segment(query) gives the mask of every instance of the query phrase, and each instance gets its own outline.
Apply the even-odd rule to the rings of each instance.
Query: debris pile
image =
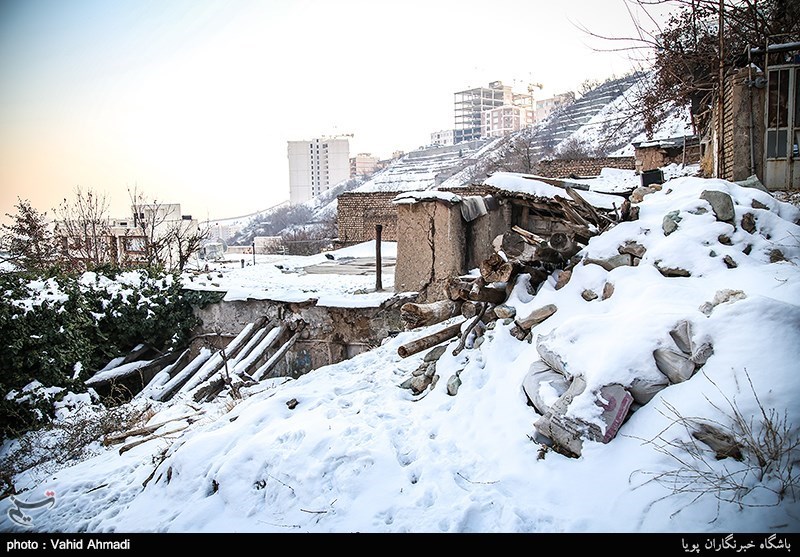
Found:
[[[664,388],[690,380],[714,354],[714,339],[704,332],[704,323],[720,305],[747,299],[744,289],[718,288],[704,294],[702,301],[688,308],[682,299],[671,316],[662,311],[649,316],[647,306],[631,311],[630,297],[635,297],[636,274],[664,285],[665,292],[685,282],[710,275],[723,277],[712,284],[723,284],[736,268],[794,261],[800,254],[797,239],[775,238],[774,233],[800,224],[800,210],[777,200],[766,192],[718,180],[677,179],[662,185],[636,189],[626,210],[630,220],[610,220],[597,216],[582,237],[570,222],[570,233],[555,233],[545,239],[516,226],[494,240],[495,253],[481,263],[474,273],[451,281],[450,299],[408,309],[409,330],[435,316],[438,321],[456,320],[443,335],[429,335],[421,350],[435,346],[409,380],[400,385],[419,396],[438,382],[437,361],[444,355],[482,349],[486,330],[504,331],[515,340],[532,346],[529,370],[521,386],[529,404],[539,416],[533,421],[538,441],[564,454],[579,457],[586,441],[609,443],[632,413],[651,401]],[[557,318],[560,304],[598,304],[592,319]],[[627,346],[625,330],[649,330],[651,346]],[[609,369],[601,353],[592,353],[600,338],[611,362],[631,362],[625,369]],[[456,395],[461,379],[459,371],[448,379],[447,394]],[[714,437],[699,429],[693,435],[700,441]],[[415,352],[401,348],[403,358]],[[585,355],[576,347],[585,346]]]

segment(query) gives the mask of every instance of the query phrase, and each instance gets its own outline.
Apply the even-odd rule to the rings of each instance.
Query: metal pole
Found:
[[[376,291],[382,291],[382,271],[381,250],[382,224],[376,224]]]
[[[256,263],[256,253],[255,242],[253,239],[252,245],[253,263],[254,267]]]

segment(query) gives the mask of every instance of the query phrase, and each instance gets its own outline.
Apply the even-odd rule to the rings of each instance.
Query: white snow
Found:
[[[533,295],[520,278],[507,300],[521,316],[552,302],[559,311],[532,330],[534,342],[519,341],[508,333],[513,324],[498,321],[480,346],[452,355],[455,339],[437,363],[438,385],[418,397],[399,387],[419,367],[426,352],[401,359],[398,347],[427,333],[423,328],[385,339],[380,347],[294,379],[267,380],[243,391],[243,400],[222,399],[202,406],[202,415],[173,422],[157,432],[173,432],[120,453],[118,444],[103,449],[96,456],[52,473],[34,469],[13,478],[22,498],[55,491],[54,507],[32,512],[31,531],[65,532],[494,533],[688,532],[714,534],[767,532],[782,536],[800,531],[800,505],[796,485],[779,495],[786,461],[778,462],[760,479],[747,470],[747,461],[717,460],[708,451],[701,463],[682,448],[693,439],[674,416],[702,418],[727,426],[734,407],[758,428],[762,407],[786,418],[795,440],[800,422],[800,270],[800,211],[762,192],[717,180],[684,177],[670,181],[640,204],[640,219],[620,224],[592,240],[582,254],[596,259],[617,255],[618,246],[632,240],[648,249],[638,265],[606,271],[597,264],[577,265],[568,284],[556,291],[554,275]],[[610,383],[629,384],[634,376],[654,374],[653,349],[672,346],[669,331],[680,319],[692,322],[695,341],[710,340],[714,353],[692,379],[667,387],[635,412],[608,444],[586,441],[580,458],[567,457],[534,443],[537,415],[520,387],[532,363],[539,359],[536,340],[541,337],[562,356],[570,376],[582,376],[589,386],[570,409],[571,415],[591,421],[598,417],[591,390]],[[305,266],[328,258],[280,259],[286,273],[266,261],[213,278],[221,291],[241,283],[241,295],[310,296],[360,304],[356,290],[371,286],[372,277],[321,275],[302,274]],[[677,492],[658,480],[680,471],[678,457],[710,474],[742,480],[735,502],[720,501],[709,485],[707,493]],[[180,397],[168,403],[136,400],[150,406],[150,423],[196,414],[195,402]],[[700,193],[710,189],[728,192],[734,200],[737,226],[717,221]],[[725,288],[744,292],[706,312],[700,309]],[[600,293],[607,282],[615,285],[612,297],[586,302],[580,294],[587,289]],[[677,232],[664,236],[662,217],[673,210],[681,217]],[[664,277],[655,265],[682,267],[692,272],[690,277]],[[459,370],[462,383],[455,397],[447,394],[445,383]],[[746,212],[755,216],[756,231],[751,234],[738,225]],[[26,531],[1,514],[0,529],[11,532]],[[726,255],[738,265],[732,269],[723,262]]]
[[[564,189],[538,180],[533,176],[503,172],[498,172],[486,179],[484,183],[498,188],[506,192],[521,193],[537,197],[553,199],[557,196],[568,200],[568,195]],[[579,191],[579,195],[592,205],[599,208],[610,209],[620,205],[622,199],[616,196],[593,192]]]
[[[232,267],[225,265],[212,265],[212,270],[184,278],[184,287],[197,290],[225,292],[224,300],[229,301],[253,299],[264,299],[289,302],[299,302],[316,299],[319,306],[334,307],[376,307],[393,296],[394,264],[397,252],[395,242],[381,242],[382,282],[388,286],[381,291],[375,291],[374,259],[376,255],[375,240],[313,256],[257,255],[255,265],[251,256],[236,256],[228,262]],[[344,272],[353,269],[351,264],[364,263],[372,262],[372,267],[362,266],[351,272]],[[246,266],[241,266],[240,261],[244,261]]]

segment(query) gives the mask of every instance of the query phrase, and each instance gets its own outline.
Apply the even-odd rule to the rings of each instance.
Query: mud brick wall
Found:
[[[635,170],[635,161],[634,157],[607,157],[605,158],[588,158],[565,160],[545,160],[539,161],[533,169],[533,173],[544,177],[555,178],[567,178],[572,175],[581,176],[598,176],[603,168],[612,168],[630,170]]]
[[[344,246],[374,240],[376,231],[375,225],[382,224],[382,241],[397,241],[397,207],[391,201],[397,196],[399,192],[345,192],[338,197],[337,208],[337,220],[339,244]]]

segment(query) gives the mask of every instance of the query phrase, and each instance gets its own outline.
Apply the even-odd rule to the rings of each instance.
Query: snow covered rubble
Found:
[[[728,288],[744,278],[748,284],[756,283],[763,266],[783,262],[793,267],[797,264],[800,214],[795,206],[774,200],[768,193],[718,180],[683,178],[636,191],[638,220],[622,223],[589,243],[568,268],[552,277],[535,296],[518,283],[508,301],[488,318],[473,317],[474,328],[461,327],[471,347],[480,345],[485,330],[509,327],[509,335],[532,344],[537,349],[522,386],[530,404],[542,416],[534,423],[540,440],[571,456],[579,456],[584,439],[607,443],[615,436],[625,420],[664,388],[690,379],[714,354],[713,327],[707,323],[718,305],[729,305],[747,298],[745,290]],[[401,385],[418,394],[437,385],[436,361],[447,352],[441,347],[428,355],[410,379]],[[557,325],[548,320],[564,303],[574,305],[576,293],[587,306]],[[456,395],[466,361],[462,360],[447,381],[447,394]],[[685,303],[689,292],[708,291],[698,304]],[[658,292],[662,301],[655,308],[649,299]],[[646,342],[631,342],[646,330]],[[663,297],[666,292],[675,292],[675,298]],[[742,266],[740,274],[731,272]]]
[[[694,439],[674,423],[670,410],[713,424],[729,424],[728,400],[757,425],[762,408],[773,409],[795,427],[799,424],[800,362],[800,248],[797,209],[760,192],[720,181],[689,178],[671,181],[641,200],[639,220],[622,223],[592,240],[571,271],[549,277],[534,294],[522,279],[511,285],[507,303],[494,307],[498,318],[484,328],[474,327],[455,356],[461,338],[401,359],[397,348],[452,323],[470,324],[463,318],[399,333],[373,350],[295,379],[275,378],[243,390],[244,399],[201,404],[179,397],[165,404],[145,400],[150,430],[159,437],[122,451],[117,444],[94,448],[96,456],[60,470],[31,469],[13,479],[22,499],[35,500],[46,490],[55,491],[56,505],[33,515],[31,529],[44,532],[710,532],[769,532],[781,535],[800,531],[800,506],[782,461],[756,476],[747,460],[717,459],[712,449],[702,466],[709,474],[742,479],[732,495],[716,485],[699,485],[709,496],[653,481],[675,469],[676,460],[658,449],[664,447],[686,462],[692,455],[680,451]],[[581,437],[581,457],[567,459],[535,443],[537,421],[559,400],[570,381],[580,378],[587,386],[567,406],[565,417],[603,429],[594,392],[610,384],[632,390],[635,377],[660,378],[654,351],[697,352],[708,341],[714,351],[691,378],[654,392],[649,402],[635,408],[610,444]],[[540,344],[558,355],[567,373],[555,372],[529,395],[524,388],[531,369],[543,366]],[[727,193],[735,204],[733,224],[719,221],[702,195],[706,190]],[[552,304],[547,317],[519,339],[511,331],[528,316]],[[397,386],[428,373],[442,378],[417,393]],[[664,235],[664,216],[675,211],[680,219],[674,232]],[[626,265],[617,266],[620,245],[637,255]],[[1,512],[0,530],[23,532]],[[747,213],[753,214],[754,233],[741,226]],[[689,276],[666,276],[666,269],[684,269]],[[141,440],[130,434],[126,448]],[[797,461],[796,447],[786,456]]]

